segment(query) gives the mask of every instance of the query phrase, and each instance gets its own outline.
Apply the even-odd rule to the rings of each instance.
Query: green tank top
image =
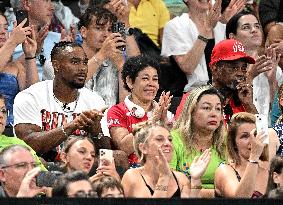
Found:
[[[171,133],[173,141],[174,152],[173,153],[173,157],[170,163],[170,167],[175,170],[180,171],[184,173],[189,177],[190,173],[190,166],[193,160],[196,156],[200,156],[202,154],[199,150],[194,150],[192,154],[188,156],[185,145],[183,142],[179,132],[176,130],[172,130]],[[211,151],[211,159],[209,164],[205,173],[202,177],[201,179],[202,183],[202,187],[205,189],[214,189],[214,180],[215,172],[218,167],[221,163],[225,162],[225,160],[221,159],[214,148],[212,146]]]

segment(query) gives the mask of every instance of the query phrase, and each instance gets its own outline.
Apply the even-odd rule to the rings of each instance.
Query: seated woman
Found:
[[[133,125],[150,119],[154,121],[160,120],[167,124],[174,116],[168,111],[167,111],[170,105],[171,98],[169,93],[164,93],[161,95],[159,103],[154,102],[159,86],[159,82],[158,82],[160,73],[159,64],[148,57],[144,56],[138,56],[127,59],[123,67],[122,74],[123,85],[131,94],[125,98],[125,101],[111,107],[107,114],[107,121],[111,137],[114,143],[115,148],[123,151],[127,153],[129,157],[129,164],[133,167],[137,166],[138,159],[134,153],[132,129],[133,131]]]
[[[134,169],[129,169],[124,175],[122,179],[122,183],[125,193],[125,197],[148,198],[153,198],[194,197],[198,197],[201,189],[200,178],[202,176],[206,169],[210,160],[211,154],[209,149],[205,151],[200,157],[195,158],[191,165],[191,180],[188,179],[185,174],[177,171],[171,171],[169,167],[169,162],[171,159],[173,150],[172,143],[172,139],[168,128],[161,124],[156,124],[149,122],[145,122],[138,124],[134,131],[134,146],[137,154],[142,164],[141,167]]]
[[[216,170],[215,177],[215,187],[216,195],[222,197],[256,198],[260,197],[265,193],[268,179],[268,170],[269,164],[267,154],[267,149],[264,149],[265,145],[263,142],[266,136],[264,133],[259,133],[255,134],[255,127],[256,129],[255,121],[256,119],[254,115],[246,112],[239,112],[241,113],[234,114],[231,119],[231,123],[229,126],[227,143],[227,147],[231,163],[227,164],[223,164]]]
[[[278,188],[283,188],[283,156],[274,156],[271,161],[270,163],[269,176],[267,185],[266,194],[268,194],[273,190]]]
[[[226,145],[225,140],[224,127],[222,118],[223,112],[222,105],[223,107],[223,98],[217,90],[211,86],[200,86],[191,91],[186,100],[180,116],[174,125],[174,129],[171,133],[173,141],[174,151],[173,159],[170,164],[170,167],[176,170],[186,173],[187,175],[191,175],[191,167],[194,157],[201,155],[206,149],[211,149],[212,156],[207,169],[201,179],[203,189],[201,192],[202,197],[214,197],[214,179],[215,171],[220,164],[226,160],[226,154],[225,149]]]
[[[5,134],[13,137],[12,123],[13,125],[13,107],[14,99],[17,93],[25,89],[34,83],[38,82],[38,76],[37,69],[35,61],[35,56],[37,45],[34,32],[31,27],[23,27],[26,20],[25,20],[15,27],[9,37],[8,32],[8,24],[7,19],[4,14],[0,12],[1,37],[0,46],[0,87],[0,92],[6,96],[7,96],[7,106],[9,113],[7,120]],[[25,56],[25,61],[12,61],[12,54],[17,45],[22,43]],[[32,37],[28,37],[29,34]]]
[[[76,171],[83,171],[87,176],[90,172],[94,164],[96,158],[95,153],[95,146],[93,142],[90,138],[86,137],[74,136],[71,135],[65,143],[62,152],[60,156],[63,163],[63,168],[66,173],[70,173]],[[118,180],[120,180],[119,174],[117,173],[114,160],[113,163],[105,164],[101,164],[97,169],[94,175],[90,177],[90,181],[93,181],[102,176],[109,175],[114,177]]]

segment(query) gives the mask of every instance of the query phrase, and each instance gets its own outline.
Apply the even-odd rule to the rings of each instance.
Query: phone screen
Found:
[[[18,26],[26,17],[27,20],[25,24],[24,23],[24,27],[30,26],[29,25],[28,11],[26,10],[18,10],[15,12],[17,23]]]
[[[55,182],[63,173],[58,171],[51,171],[53,172],[45,171],[41,171],[41,173],[40,171],[36,177],[36,186],[41,187],[52,187]]]

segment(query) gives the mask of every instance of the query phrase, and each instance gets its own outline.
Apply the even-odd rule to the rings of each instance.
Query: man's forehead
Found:
[[[24,149],[19,149],[21,150],[16,150],[12,152],[8,152],[6,155],[6,161],[9,163],[13,163],[24,162],[28,161],[29,162],[34,159],[32,155],[29,151]]]
[[[63,49],[62,50],[62,54],[65,56],[70,58],[75,57],[82,58],[86,57],[86,55],[83,49],[83,48],[76,46],[78,47],[67,46]]]

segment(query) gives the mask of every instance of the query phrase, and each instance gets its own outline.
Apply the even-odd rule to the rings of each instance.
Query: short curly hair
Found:
[[[131,82],[135,82],[135,80],[138,75],[138,73],[145,69],[147,67],[151,67],[155,69],[156,69],[159,78],[161,72],[159,63],[154,59],[149,57],[150,56],[142,55],[138,55],[140,56],[136,56],[128,58],[125,63],[122,70],[122,78],[124,85],[124,87],[127,91],[131,92],[131,90],[128,86],[126,82],[126,78],[128,77],[133,81]]]
[[[108,10],[102,7],[88,7],[86,11],[80,18],[78,25],[78,29],[80,30],[82,26],[86,27],[87,28],[91,25],[93,17],[96,17],[96,25],[101,25],[101,26],[105,25],[109,22],[112,23],[117,21],[117,17],[112,13]]]

